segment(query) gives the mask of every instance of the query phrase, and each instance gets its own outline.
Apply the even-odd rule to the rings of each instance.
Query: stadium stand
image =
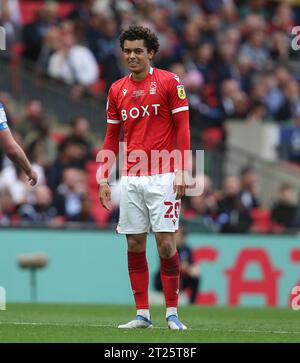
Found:
[[[105,129],[105,106],[107,90],[114,81],[126,73],[121,60],[118,39],[121,29],[133,23],[148,25],[158,32],[161,48],[154,65],[177,73],[184,81],[190,104],[190,117],[193,149],[206,149],[205,171],[211,183],[211,191],[198,200],[183,199],[182,215],[194,226],[200,225],[200,220],[209,220],[213,231],[222,231],[220,220],[220,202],[224,196],[223,181],[232,174],[227,168],[230,151],[239,156],[239,152],[228,147],[228,122],[247,124],[273,124],[279,129],[280,141],[276,158],[286,162],[285,169],[299,175],[299,124],[300,92],[298,67],[300,52],[293,49],[292,27],[300,21],[300,5],[264,0],[254,2],[246,0],[240,1],[149,1],[123,0],[118,2],[97,0],[48,2],[44,1],[5,0],[0,11],[0,25],[7,29],[7,52],[0,52],[0,65],[4,71],[0,81],[0,102],[4,104],[11,128],[35,161],[37,169],[50,187],[50,175],[54,170],[58,176],[67,167],[77,167],[86,174],[86,192],[91,198],[91,206],[84,197],[81,206],[90,217],[96,227],[108,227],[110,222],[110,214],[99,205],[97,185],[95,177],[97,166],[95,155],[101,144]],[[59,49],[63,37],[69,35],[75,38],[75,45],[88,49],[97,65],[99,77],[89,84],[78,84],[76,78],[66,83],[61,79],[54,79],[49,72],[49,60]],[[245,230],[255,233],[282,233],[288,226],[282,227],[273,223],[271,210],[278,191],[277,185],[265,193],[267,183],[272,184],[272,175],[266,176],[267,165],[256,170],[260,179],[256,182],[261,188],[257,196],[261,206],[250,208],[251,226]],[[0,225],[22,224],[19,211],[24,203],[34,203],[29,199],[16,203],[11,200],[11,192],[4,181],[4,176],[9,174],[11,179],[22,183],[22,176],[12,170],[7,159],[1,155],[0,174]],[[70,146],[71,155],[63,154],[60,160],[49,158],[50,147],[54,145],[56,155],[65,138],[71,137],[68,122],[76,116],[84,116],[90,124],[89,136],[92,140],[94,153],[82,162],[83,148],[79,141]],[[33,99],[40,101],[48,121],[48,129],[40,125],[38,136],[33,134],[25,138],[19,130],[23,128],[26,103]],[[258,165],[258,158],[254,158],[249,154],[244,163],[237,163],[235,175],[239,177],[240,169],[250,164],[254,166]],[[62,221],[55,216],[51,225],[59,225]],[[36,141],[42,135],[46,141],[42,144]],[[239,199],[241,190],[237,185],[237,198]]]

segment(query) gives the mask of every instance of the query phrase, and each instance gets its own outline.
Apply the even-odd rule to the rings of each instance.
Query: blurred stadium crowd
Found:
[[[117,0],[50,1],[1,0],[0,25],[6,29],[8,51],[0,54],[8,62],[19,60],[32,64],[36,74],[56,79],[58,85],[65,82],[72,87],[69,96],[76,100],[88,95],[104,101],[111,83],[126,74],[118,41],[121,30],[135,23],[149,27],[157,33],[160,41],[160,49],[153,66],[172,71],[180,76],[186,88],[190,104],[190,120],[194,146],[215,149],[222,146],[226,137],[226,120],[235,119],[247,122],[275,122],[279,124],[300,126],[299,51],[292,50],[292,28],[300,23],[300,7],[284,2],[261,0]],[[27,152],[40,176],[38,187],[29,190],[23,175],[2,155],[0,165],[0,225],[32,224],[36,225],[63,226],[68,222],[100,226],[115,225],[118,217],[118,186],[113,188],[113,209],[110,214],[100,207],[97,199],[96,168],[95,157],[101,143],[96,142],[88,120],[80,115],[70,120],[69,128],[60,133],[55,130],[39,99],[29,100],[23,108],[14,107],[14,96],[2,90],[0,100],[6,110],[11,130]],[[300,213],[296,192],[291,184],[283,184],[278,193],[278,198],[266,213],[267,225],[260,229],[255,224],[255,211],[261,207],[255,170],[246,166],[238,176],[225,177],[222,190],[217,190],[207,175],[204,195],[183,199],[182,218],[192,228],[213,232],[282,232],[289,228],[300,228]],[[99,138],[106,132],[99,129]]]

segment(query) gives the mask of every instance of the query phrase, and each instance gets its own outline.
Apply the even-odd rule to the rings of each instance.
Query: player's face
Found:
[[[134,73],[140,73],[144,72],[149,69],[150,65],[150,61],[151,61],[154,55],[153,51],[148,52],[148,51],[144,44],[144,40],[135,40],[133,41],[125,40],[123,50],[125,61],[130,71]]]

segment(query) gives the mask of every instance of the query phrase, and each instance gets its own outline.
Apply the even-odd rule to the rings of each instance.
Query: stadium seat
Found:
[[[61,2],[59,3],[58,14],[60,18],[64,18],[74,9],[75,5],[74,3],[61,3]]]
[[[256,233],[268,233],[271,229],[271,213],[269,209],[263,208],[255,208],[253,209],[252,209],[250,214],[252,219],[251,232]]]
[[[30,1],[26,0],[21,0],[19,4],[21,13],[22,20],[22,24],[27,24],[33,22],[35,18],[35,14],[36,10],[40,8],[44,5],[45,1],[41,0]],[[70,3],[65,3],[57,2],[58,4],[58,15],[60,18],[64,18],[74,9],[75,5],[76,4]]]
[[[217,147],[223,140],[223,131],[221,128],[215,127],[210,127],[212,128],[207,128],[202,131],[202,137],[203,147],[207,150],[211,150]]]
[[[34,1],[30,1],[22,0],[19,4],[21,13],[22,23],[23,24],[27,24],[33,22],[35,18],[35,14],[36,10],[42,7],[44,3],[44,1],[40,1],[38,0]]]
[[[65,133],[58,131],[53,131],[51,134],[51,139],[54,143],[59,144],[63,141],[66,136]]]

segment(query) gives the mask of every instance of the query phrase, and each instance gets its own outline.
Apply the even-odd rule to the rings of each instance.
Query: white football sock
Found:
[[[177,308],[175,307],[168,307],[166,311],[166,318],[170,317],[168,316],[174,315],[178,316],[177,312]]]
[[[150,319],[150,313],[149,309],[139,309],[138,308],[137,313],[136,315],[140,315],[148,319],[149,321]]]

